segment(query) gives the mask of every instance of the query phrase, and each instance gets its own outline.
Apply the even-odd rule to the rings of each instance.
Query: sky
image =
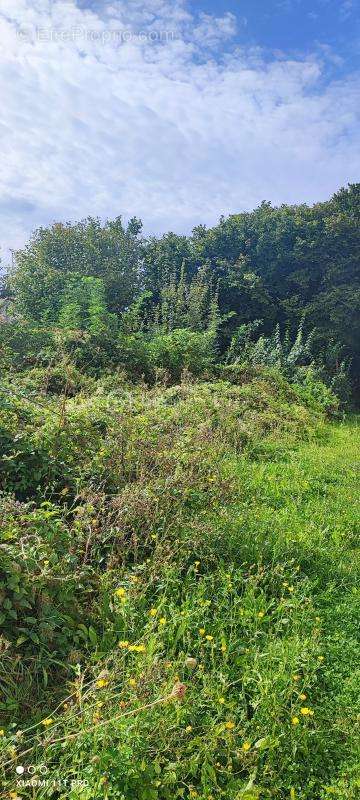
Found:
[[[326,199],[342,186],[360,179],[360,0],[196,0],[53,0],[0,0],[0,241],[3,263],[8,261],[10,250],[24,245],[34,229],[58,221],[74,221],[92,215],[104,218],[140,216],[146,234],[160,234],[169,230],[187,233],[198,223],[215,224],[220,216],[252,209],[266,199],[274,204],[312,202]]]

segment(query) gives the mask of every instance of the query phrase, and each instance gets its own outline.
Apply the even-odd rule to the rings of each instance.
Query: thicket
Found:
[[[128,378],[153,384],[162,370],[170,382],[178,381],[184,368],[196,376],[208,376],[224,364],[258,364],[280,367],[289,379],[304,377],[304,367],[310,368],[312,375],[334,389],[344,402],[357,393],[360,362],[358,321],[360,314],[360,203],[360,184],[354,184],[336,194],[330,201],[312,206],[283,206],[275,209],[267,202],[251,213],[243,213],[224,219],[214,228],[197,227],[189,237],[169,233],[160,238],[143,238],[141,222],[133,218],[126,227],[119,218],[104,224],[93,218],[74,224],[58,224],[35,232],[26,248],[16,253],[13,267],[3,281],[5,312],[0,331],[0,358],[4,367],[17,369],[32,366],[71,365],[96,378],[106,370],[122,369]]]

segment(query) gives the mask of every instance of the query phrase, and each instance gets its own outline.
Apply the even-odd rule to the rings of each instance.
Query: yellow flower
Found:
[[[120,598],[121,598],[125,597],[126,593],[125,589],[122,587],[119,588],[115,590],[115,595]]]
[[[2,729],[0,729],[0,737],[6,736],[5,735],[5,731]]]
[[[303,707],[300,709],[300,713],[304,716],[313,716],[314,712],[309,708],[307,707]]]
[[[296,674],[292,676],[292,679],[296,682],[300,680],[300,675],[296,675]]]
[[[140,644],[138,645],[130,645],[129,648],[128,648],[130,652],[145,652],[146,650],[146,648],[144,644]]]
[[[232,721],[227,721],[225,724],[225,728],[228,730],[233,730],[235,727],[235,723]]]
[[[289,583],[286,581],[285,580],[282,584],[283,587],[285,588],[289,586]]]
[[[134,678],[130,678],[129,680],[129,684],[131,687],[135,687],[136,685],[136,680]]]
[[[202,636],[206,635],[205,634],[205,629],[203,628],[199,628],[199,634]]]
[[[166,617],[161,617],[159,620],[159,625],[165,625],[167,620],[166,621]]]
[[[321,618],[317,616],[316,619],[315,617],[316,622],[320,623],[321,622]]]
[[[194,790],[190,790],[189,795],[190,798],[194,798],[198,797],[198,793]]]
[[[263,618],[265,614],[265,612],[263,611],[259,611],[258,613],[258,617],[261,618]]]
[[[224,697],[220,697],[218,701],[220,704],[224,704],[225,703],[225,699]]]
[[[157,538],[156,535],[157,534],[151,534],[151,537],[149,537],[153,540],[155,540]]]
[[[324,661],[324,656],[320,655],[318,658],[319,661]]]
[[[288,590],[290,593],[294,592],[294,586],[290,586],[289,585]]]
[[[42,721],[42,724],[46,727],[50,726],[54,721],[52,718],[47,718]]]
[[[155,608],[151,608],[149,612],[149,614],[151,617],[155,617],[157,613],[158,610]]]
[[[107,686],[109,682],[108,680],[104,678],[101,678],[96,681],[96,685],[98,688],[102,688]]]
[[[118,642],[118,647],[122,649],[125,649],[129,647],[129,641],[125,640],[122,640]]]
[[[215,638],[211,635],[206,635],[206,637],[205,637],[207,641],[213,641],[213,638]]]
[[[291,721],[294,726],[298,725],[300,721],[298,717],[297,716],[293,716]]]
[[[195,567],[198,567],[200,565],[200,561],[195,561],[194,563]]]
[[[301,700],[305,700],[307,699],[307,695],[303,693],[302,692],[299,696],[300,701]]]
[[[248,752],[251,748],[251,743],[249,742],[244,742],[242,746],[242,750],[245,752]]]
[[[186,732],[188,733],[192,731],[192,726],[190,725],[188,725],[185,729]]]
[[[224,654],[227,650],[227,645],[223,643],[221,646],[221,650]]]

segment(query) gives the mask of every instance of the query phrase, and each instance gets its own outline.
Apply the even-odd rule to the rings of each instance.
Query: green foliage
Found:
[[[70,399],[43,393],[39,409],[30,387],[24,384],[21,401],[3,395],[7,429],[3,426],[5,488],[14,494],[1,497],[1,596],[3,665],[0,670],[2,723],[1,760],[11,762],[5,771],[4,788],[14,789],[12,748],[16,746],[19,764],[46,764],[52,779],[70,782],[37,789],[39,797],[98,797],[105,788],[108,798],[131,800],[186,798],[295,797],[304,800],[327,797],[326,788],[349,800],[356,797],[358,704],[357,623],[359,608],[356,538],[358,482],[354,467],[359,431],[355,424],[324,426],[324,409],[332,399],[329,390],[314,381],[291,387],[280,373],[256,368],[252,378],[231,366],[232,381],[134,389],[105,377]],[[183,701],[171,694],[179,681],[187,687]]]

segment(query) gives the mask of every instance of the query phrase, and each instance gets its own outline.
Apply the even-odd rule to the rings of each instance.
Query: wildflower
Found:
[[[2,729],[0,729],[0,737],[6,736],[5,735],[5,731]]]
[[[194,564],[195,567],[198,568],[200,564],[200,561],[195,561]]]
[[[199,628],[199,634],[202,636],[206,635],[205,634],[205,629],[203,628]]]
[[[227,648],[226,644],[223,643],[221,646],[221,650],[224,654],[227,650]]]
[[[263,618],[265,614],[265,612],[263,611],[259,611],[258,613],[258,617],[261,618]]]
[[[151,537],[149,537],[153,540],[155,540],[157,538],[156,535],[157,534],[151,534]]]
[[[292,676],[292,679],[296,682],[300,680],[300,675],[295,674],[295,675]]]
[[[235,723],[232,721],[227,721],[225,724],[226,731],[227,730],[233,730],[235,727]]]
[[[151,617],[155,617],[157,613],[157,609],[155,608],[151,608],[149,612],[149,614]]]
[[[248,752],[251,748],[251,743],[247,741],[243,743],[242,748],[242,749],[244,752]]]
[[[206,635],[206,637],[205,637],[207,641],[213,641],[213,638],[215,638],[211,635]]]
[[[192,726],[190,725],[188,725],[185,729],[186,732],[188,733],[192,731]]]
[[[186,686],[180,682],[176,682],[174,686],[171,693],[171,697],[175,698],[176,699],[182,699],[184,696],[186,692]]]
[[[290,585],[289,584],[287,581],[284,581],[282,584],[283,587],[286,588]]]
[[[321,621],[321,619],[318,615],[315,619],[317,623],[320,623]]]
[[[118,647],[122,649],[125,649],[129,647],[129,641],[125,640],[120,640],[118,644]]]
[[[107,686],[109,682],[108,680],[104,678],[101,678],[96,681],[96,685],[98,688],[102,688]]]
[[[52,718],[47,718],[42,721],[42,724],[46,727],[50,726],[54,721]]]
[[[165,625],[167,620],[166,621],[166,617],[161,617],[159,621],[160,626],[161,625]]]
[[[121,587],[117,589],[116,589],[114,593],[117,597],[122,598],[124,598],[126,594],[125,588]]]
[[[225,699],[224,697],[220,697],[218,701],[221,705],[225,703]]]
[[[166,669],[170,669],[172,666],[172,662],[169,661],[164,663],[166,664],[164,665]]]
[[[297,716],[293,716],[291,721],[294,726],[298,725],[300,721],[298,717]]]
[[[319,661],[324,661],[324,656],[320,655],[318,658]]]
[[[294,586],[290,586],[289,585],[288,590],[290,593],[294,592]]]
[[[136,685],[136,680],[134,678],[130,678],[129,680],[129,684],[131,687],[135,687]]]
[[[303,707],[300,709],[300,713],[304,716],[313,716],[314,712],[309,708],[307,707]]]
[[[198,797],[198,793],[194,790],[190,790],[189,795],[190,798],[194,798]]]
[[[146,650],[146,648],[144,644],[141,644],[137,645],[129,645],[129,648],[128,648],[130,652],[138,652],[138,653],[147,651]]]
[[[300,701],[301,700],[305,700],[307,699],[307,695],[305,693],[301,693],[299,696]]]

